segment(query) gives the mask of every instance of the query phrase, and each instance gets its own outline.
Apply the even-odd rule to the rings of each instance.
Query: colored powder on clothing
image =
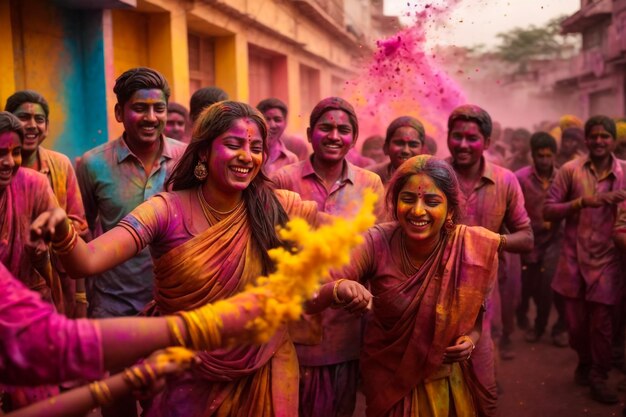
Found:
[[[437,56],[426,47],[428,28],[447,24],[451,13],[460,0],[453,1],[434,3],[426,5],[415,3],[414,24],[385,39],[377,41],[377,49],[371,61],[358,78],[346,83],[346,93],[357,110],[363,136],[383,132],[390,121],[399,116],[406,115],[414,116],[424,124],[428,135],[437,138],[442,148],[446,148],[441,141],[446,131],[445,123],[450,112],[456,107],[466,102],[466,98],[461,88],[445,71],[437,61]]]

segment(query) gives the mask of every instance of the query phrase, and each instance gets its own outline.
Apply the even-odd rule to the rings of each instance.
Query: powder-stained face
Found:
[[[0,133],[0,192],[4,191],[5,188],[10,185],[13,178],[17,172],[22,162],[21,151],[21,146],[20,139],[17,133],[10,131]]]
[[[457,120],[450,129],[448,136],[448,147],[456,166],[464,168],[470,167],[480,162],[484,151],[489,147],[489,139],[484,137],[480,131],[477,123],[470,121],[465,121]]]
[[[24,129],[24,140],[22,144],[22,151],[29,153],[34,152],[47,136],[48,132],[48,122],[44,111],[41,105],[36,103],[26,102],[18,107],[14,113],[21,122]]]
[[[394,131],[389,143],[385,148],[385,152],[389,157],[391,163],[394,169],[396,169],[405,161],[412,157],[422,153],[422,142],[420,139],[419,134],[413,127],[403,126]]]
[[[183,115],[179,113],[171,112],[167,116],[167,120],[164,132],[165,136],[181,141],[185,140],[186,125],[186,121]]]
[[[337,162],[342,161],[348,152],[354,146],[354,132],[347,113],[341,110],[329,110],[322,115],[313,127],[307,130],[307,135],[314,152],[315,158],[327,162]]]
[[[277,108],[271,108],[266,111],[263,114],[267,123],[269,128],[268,133],[268,139],[271,143],[281,138],[285,130],[287,123],[281,109]]]
[[[151,146],[159,139],[164,129],[167,118],[167,105],[165,97],[161,89],[142,89],[136,91],[126,103],[122,106],[116,103],[115,110],[116,121],[123,123],[127,140],[131,146]]]
[[[590,156],[594,158],[604,158],[609,156],[614,151],[616,144],[615,138],[601,125],[594,125],[591,129],[585,140]]]
[[[532,152],[532,157],[534,165],[537,171],[542,172],[548,172],[553,169],[555,161],[555,155],[551,148],[541,148],[536,150]]]
[[[439,239],[440,232],[448,216],[448,204],[446,195],[436,186],[434,182],[428,175],[421,173],[411,176],[398,195],[396,210],[396,214],[400,225],[403,229],[408,239],[415,241],[433,242]]]
[[[207,181],[223,193],[237,193],[243,191],[256,176],[259,172],[263,161],[263,140],[259,128],[255,122],[248,118],[236,119],[230,129],[213,140],[207,163],[209,171]]]
[[[561,140],[561,144],[560,153],[567,156],[573,156],[578,150],[579,144],[583,144],[583,132],[577,132],[575,133],[571,133],[566,136],[564,135]]]

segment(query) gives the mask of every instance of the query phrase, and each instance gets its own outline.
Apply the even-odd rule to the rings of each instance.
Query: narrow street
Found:
[[[573,376],[577,361],[575,352],[569,348],[559,348],[552,345],[550,337],[545,336],[539,343],[531,344],[524,341],[523,332],[518,330],[514,335],[516,359],[501,362],[499,378],[503,390],[499,416],[504,417],[527,417],[550,416],[562,417],[579,416],[596,417],[621,416],[626,393],[621,393],[622,400],[620,404],[610,406],[597,403],[591,399],[588,388],[579,386],[574,383]],[[610,384],[614,388],[625,375],[614,369],[610,376]]]

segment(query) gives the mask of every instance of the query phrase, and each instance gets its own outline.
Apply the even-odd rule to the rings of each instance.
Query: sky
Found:
[[[498,44],[499,40],[496,35],[517,27],[525,28],[531,25],[541,26],[553,18],[574,13],[580,8],[580,0],[410,0],[385,0],[385,14],[390,15],[406,16],[408,12],[423,10],[424,6],[430,3],[436,3],[440,5],[448,5],[452,12],[445,27],[441,26],[430,30],[427,36],[429,44],[445,44],[471,47],[476,45],[483,44],[489,48]],[[412,23],[412,18],[402,18],[403,23],[408,24]]]

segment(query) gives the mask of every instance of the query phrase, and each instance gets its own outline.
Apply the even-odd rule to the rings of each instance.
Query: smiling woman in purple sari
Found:
[[[470,227],[457,224],[459,216],[458,184],[452,168],[445,162],[426,155],[410,158],[398,168],[388,187],[387,202],[396,221],[375,226],[367,232],[363,246],[355,252],[350,266],[337,273],[337,280],[324,286],[319,294],[340,294],[346,279],[368,283],[373,297],[373,310],[368,314],[361,357],[361,367],[368,417],[459,416],[481,416],[486,393],[474,377],[468,360],[480,335],[483,303],[495,282],[500,236],[480,227]],[[335,296],[335,305],[347,304],[352,309],[352,300]],[[312,302],[314,308],[325,308],[327,297]]]

